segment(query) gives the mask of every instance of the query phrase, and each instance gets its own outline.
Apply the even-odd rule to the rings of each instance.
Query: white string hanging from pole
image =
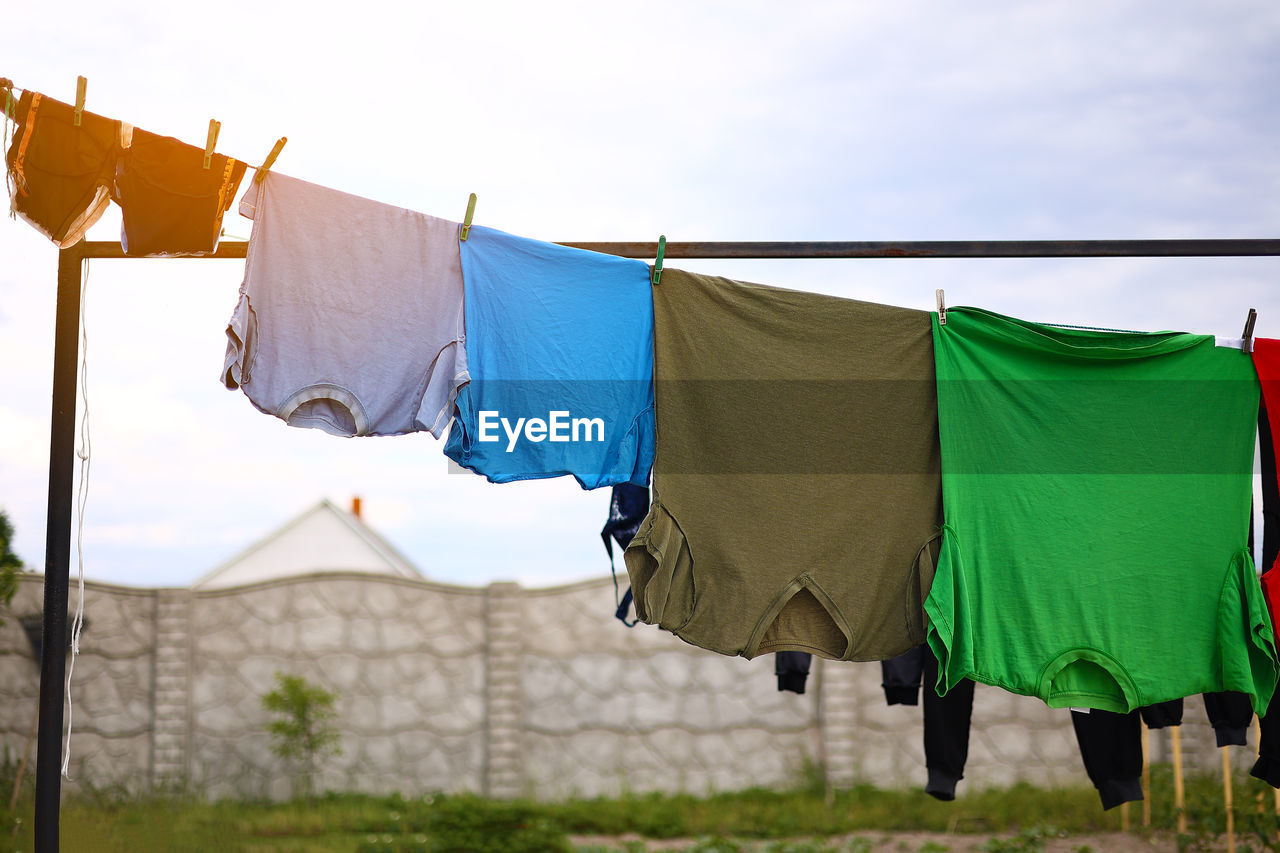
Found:
[[[77,525],[76,544],[78,575],[78,596],[75,614],[71,626],[70,657],[66,677],[67,723],[61,774],[70,781],[69,766],[71,749],[72,709],[71,684],[75,661],[79,653],[79,640],[83,622],[85,592],[83,542],[85,510],[87,504],[91,455],[91,442],[90,438],[87,360],[87,332],[86,311],[89,264],[87,258],[82,261],[82,267],[79,322],[81,333],[80,350],[81,354],[80,375],[81,424],[80,429],[81,447],[76,451],[80,462],[80,474],[77,492]]]
[[[10,146],[11,136],[11,125],[16,133],[16,123],[11,124],[11,114],[16,113],[16,106],[13,100],[12,87],[7,85],[4,89],[4,102],[3,131],[0,135],[0,144],[3,151],[7,152]],[[9,215],[10,219],[17,220],[16,210],[17,190],[16,180],[11,170],[6,168],[5,173],[6,188],[10,198],[10,204]]]

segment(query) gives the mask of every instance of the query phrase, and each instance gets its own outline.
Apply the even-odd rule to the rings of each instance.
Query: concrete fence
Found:
[[[172,785],[188,786],[210,797],[285,797],[292,790],[288,768],[272,754],[261,699],[278,671],[302,676],[336,693],[341,754],[325,760],[315,783],[321,789],[416,795],[432,791],[475,791],[497,796],[557,798],[651,791],[702,793],[755,786],[789,786],[818,771],[835,785],[924,786],[925,774],[920,706],[886,706],[877,663],[838,663],[816,660],[805,695],[777,691],[772,655],[748,661],[703,651],[645,624],[630,630],[613,618],[614,592],[610,579],[532,590],[506,582],[475,589],[364,573],[310,575],[218,590],[146,589],[86,583],[86,628],[72,683],[74,714],[70,791],[81,785],[137,791]],[[1066,710],[1051,710],[1038,701],[978,684],[964,790],[1028,780],[1037,784],[1088,784]],[[22,754],[35,719],[40,671],[17,617],[41,611],[42,577],[25,576],[0,634],[0,739],[11,762]],[[1200,699],[1188,699],[1182,743],[1186,765],[1212,771],[1220,765]],[[1168,760],[1168,733],[1153,732],[1153,761]],[[1236,747],[1235,761],[1248,764],[1249,751]]]

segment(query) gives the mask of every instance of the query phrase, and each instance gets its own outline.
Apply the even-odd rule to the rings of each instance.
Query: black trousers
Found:
[[[974,682],[964,679],[943,697],[937,696],[938,661],[927,645],[921,645],[889,661],[882,661],[882,683],[888,704],[916,705],[923,681],[924,744],[928,777],[925,792],[940,800],[954,800],[958,781],[963,778],[963,771],[967,761],[974,690]]]

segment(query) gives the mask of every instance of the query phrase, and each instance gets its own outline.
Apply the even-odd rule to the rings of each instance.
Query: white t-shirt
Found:
[[[240,201],[240,214],[254,220],[239,303],[227,327],[228,347],[221,378],[228,388],[240,387],[256,407],[295,426],[318,428],[335,435],[389,435],[428,430],[439,439],[450,418],[457,389],[469,380],[464,342],[463,291],[457,223],[362,198],[272,172],[261,183],[251,182]]]

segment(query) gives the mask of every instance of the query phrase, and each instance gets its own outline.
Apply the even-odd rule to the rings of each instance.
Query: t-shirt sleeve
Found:
[[[938,671],[937,692],[941,697],[970,673],[973,667],[973,648],[966,615],[968,604],[963,562],[955,531],[948,526],[944,526],[938,563],[929,593],[924,605],[927,620],[926,639],[939,663]]]
[[[1254,710],[1261,716],[1265,713],[1277,683],[1278,669],[1274,630],[1265,603],[1252,559],[1248,551],[1242,549],[1232,559],[1219,604],[1219,642],[1224,690],[1237,691],[1249,694],[1252,698]]]
[[[250,180],[239,202],[239,211],[240,215],[251,220],[255,218],[257,206],[259,201],[259,192],[265,182],[265,177],[263,182],[259,182],[255,180]]]

